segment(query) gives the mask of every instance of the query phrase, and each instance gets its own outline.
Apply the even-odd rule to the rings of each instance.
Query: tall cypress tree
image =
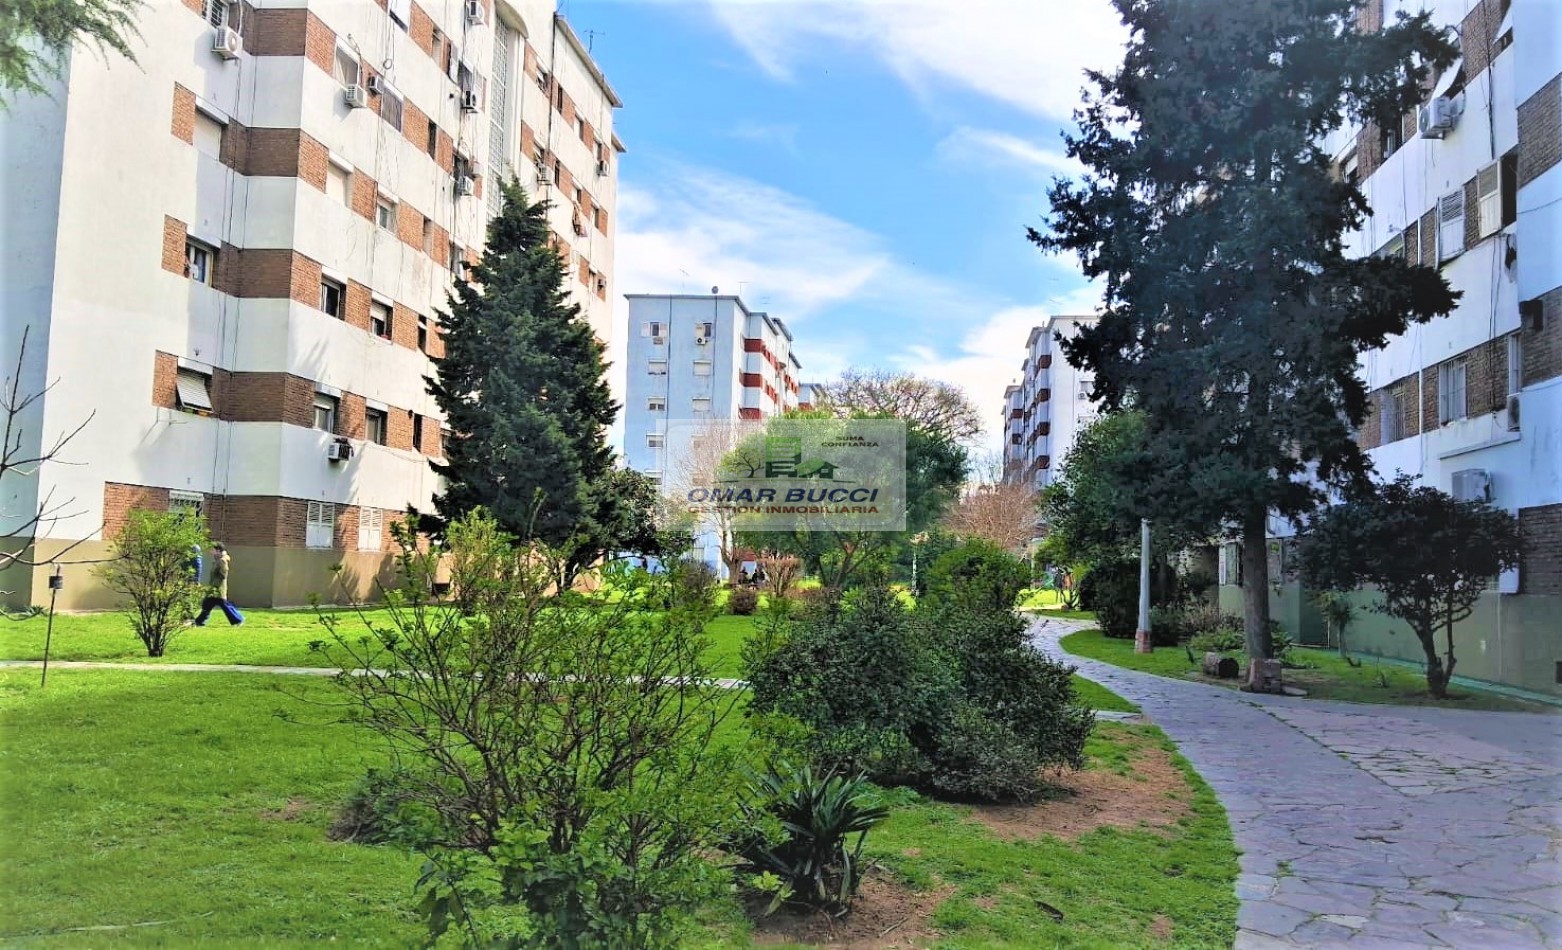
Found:
[[[564,545],[578,538],[584,525],[599,523],[605,498],[593,487],[609,483],[614,460],[605,433],[616,412],[604,375],[603,346],[565,291],[565,265],[550,243],[546,201],[533,203],[514,180],[504,186],[503,210],[489,224],[486,251],[464,279],[457,279],[449,313],[441,315],[446,351],[428,385],[451,427],[443,463],[432,466],[445,480],[445,491],[434,499],[439,516],[447,520],[482,505],[509,531],[519,538]]]
[[[1323,499],[1318,481],[1360,486],[1371,467],[1351,435],[1368,414],[1367,392],[1356,374],[1357,352],[1453,308],[1456,299],[1436,270],[1393,258],[1347,259],[1342,236],[1359,225],[1369,208],[1356,184],[1339,176],[1319,144],[1349,118],[1394,127],[1420,100],[1430,68],[1450,64],[1456,51],[1424,13],[1369,32],[1357,28],[1357,0],[1268,0],[1262,3],[1217,3],[1210,0],[1113,0],[1131,34],[1124,61],[1112,75],[1092,73],[1094,87],[1066,145],[1089,171],[1082,183],[1057,182],[1051,190],[1050,233],[1029,233],[1043,249],[1076,253],[1087,276],[1104,278],[1103,319],[1063,346],[1070,363],[1095,372],[1097,393],[1112,410],[1130,405],[1144,413],[1147,440],[1142,476],[1132,488],[1145,515],[1203,527],[1232,526],[1241,533],[1247,647],[1253,657],[1270,657],[1266,522],[1270,511],[1297,519]]]

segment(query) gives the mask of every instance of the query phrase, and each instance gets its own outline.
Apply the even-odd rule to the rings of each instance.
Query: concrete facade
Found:
[[[1022,364],[1020,381],[1006,388],[1003,425],[1004,473],[1005,480],[1029,483],[1039,490],[1049,485],[1080,431],[1099,415],[1099,404],[1090,397],[1094,377],[1073,367],[1066,360],[1056,338],[1072,338],[1083,327],[1095,323],[1097,316],[1049,316],[1041,326],[1033,328],[1026,342],[1026,357]]]
[[[243,605],[282,605],[369,597],[391,562],[389,527],[411,505],[427,510],[437,483],[428,461],[441,455],[440,413],[423,384],[443,350],[438,323],[454,275],[481,252],[502,175],[534,187],[540,155],[551,172],[543,187],[575,298],[602,339],[611,337],[610,279],[619,146],[611,125],[618,98],[549,0],[222,3],[189,0],[143,6],[139,65],[75,54],[50,97],[24,98],[0,117],[4,203],[4,353],[12,360],[24,329],[29,335],[24,388],[55,384],[23,422],[25,439],[38,446],[90,419],[58,463],[2,486],[7,530],[50,497],[69,513],[37,538],[36,561],[80,540],[72,559],[101,556],[129,506],[199,509],[234,555],[233,597]],[[85,565],[67,566],[62,608],[103,607],[112,602]],[[13,569],[0,585],[18,605],[46,600],[46,569]],[[347,460],[327,459],[335,444],[351,450]]]
[[[726,295],[629,295],[623,452],[627,466],[661,481],[674,481],[679,453],[689,450],[668,440],[669,422],[718,423],[769,418],[809,404],[810,388],[799,380],[803,367],[794,350],[792,332],[780,318],[748,309],[739,297]],[[695,553],[722,573],[718,541],[708,528],[696,537]]]

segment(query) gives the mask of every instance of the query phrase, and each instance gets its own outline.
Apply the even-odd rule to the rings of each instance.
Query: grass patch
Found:
[[[383,761],[369,736],[330,720],[332,687],[313,678],[139,671],[60,671],[40,690],[35,670],[0,672],[0,802],[13,833],[0,863],[7,886],[0,900],[0,937],[72,945],[95,938],[158,945],[305,945],[333,940],[359,946],[410,946],[423,934],[412,908],[419,857],[395,848],[330,842],[325,833],[336,808],[366,769]],[[891,820],[869,840],[873,857],[902,885],[948,892],[930,916],[944,946],[1145,945],[1170,916],[1178,946],[1228,945],[1234,933],[1236,856],[1220,806],[1180,758],[1187,814],[1169,828],[1099,828],[1071,840],[1049,836],[1005,841],[982,826],[969,807],[936,803],[899,790],[887,793],[899,804]],[[1086,749],[1091,768],[1129,776],[1145,745],[1173,750],[1157,729],[1102,724]],[[729,907],[711,907],[712,940],[728,946],[749,940]],[[740,643],[745,617],[715,623],[718,645]],[[310,724],[289,723],[274,714],[288,708]],[[740,716],[724,731],[724,741],[742,733]]]
[[[410,898],[420,859],[395,849],[331,843],[325,836],[332,812],[366,768],[378,760],[346,725],[295,725],[278,720],[274,710],[299,706],[287,693],[328,700],[330,686],[306,677],[275,678],[252,675],[60,670],[39,690],[36,671],[0,672],[0,715],[5,720],[0,798],[10,828],[0,870],[6,883],[0,902],[3,938],[53,936],[62,946],[109,940],[182,946],[243,943],[306,944],[336,939],[363,945],[410,946],[422,934]],[[314,721],[329,719],[328,710],[309,710]],[[71,931],[84,927],[125,927],[121,930]]]
[[[1071,680],[1077,702],[1082,705],[1098,710],[1128,712],[1139,712],[1139,707],[1102,686],[1077,674],[1072,674]]]
[[[1351,666],[1334,651],[1313,648],[1293,647],[1291,656],[1307,668],[1284,670],[1284,680],[1307,691],[1309,698],[1379,704],[1406,705],[1497,711],[1515,711],[1557,714],[1562,711],[1551,705],[1524,701],[1488,691],[1453,688],[1447,700],[1436,700],[1427,693],[1424,675],[1412,669],[1365,660],[1360,668]],[[1108,638],[1096,629],[1066,635],[1060,642],[1066,652],[1122,667],[1173,678],[1190,679],[1235,688],[1236,680],[1217,680],[1200,675],[1183,647],[1161,647],[1148,654],[1135,653],[1133,639]]]

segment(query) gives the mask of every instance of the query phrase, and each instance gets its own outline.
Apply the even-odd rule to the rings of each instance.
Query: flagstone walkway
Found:
[[[1492,949],[1562,947],[1562,717],[1421,707],[1379,706],[1245,694],[1221,687],[1154,676],[1067,654],[1056,640],[1089,624],[1042,618],[1030,630],[1039,649],[1078,667],[1078,672],[1130,700],[1171,737],[1224,803],[1240,850],[1238,948],[1296,947],[1450,947]]]

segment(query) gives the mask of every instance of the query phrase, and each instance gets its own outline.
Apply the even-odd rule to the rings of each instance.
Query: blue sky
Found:
[[[786,320],[793,327],[807,379],[828,378],[848,366],[906,369],[963,385],[994,424],[1004,386],[1017,375],[1027,330],[1045,313],[1089,311],[1097,297],[1069,259],[1049,259],[1024,239],[1024,227],[1041,221],[1049,177],[1071,171],[1059,135],[1079,97],[1084,67],[1109,68],[1118,60],[1122,33],[1106,0],[562,0],[559,7],[583,38],[592,30],[593,53],[625,102],[615,121],[629,152],[621,163],[616,266],[618,292],[706,292],[714,285]]]

